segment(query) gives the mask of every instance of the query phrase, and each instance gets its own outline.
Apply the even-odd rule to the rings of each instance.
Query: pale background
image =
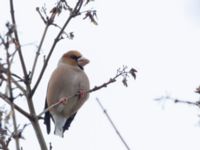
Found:
[[[59,58],[62,54],[70,49],[75,49],[80,50],[85,57],[89,58],[91,62],[85,69],[90,79],[91,87],[93,87],[107,81],[110,77],[114,76],[118,67],[125,65],[132,67],[138,70],[137,78],[135,81],[130,77],[128,82],[129,87],[125,88],[120,81],[92,94],[87,102],[81,109],[70,127],[69,131],[65,132],[65,137],[62,139],[51,134],[47,136],[45,131],[45,127],[41,121],[41,124],[47,143],[52,142],[54,150],[66,149],[71,150],[107,150],[111,149],[120,150],[125,150],[125,148],[99,107],[95,100],[97,96],[105,106],[122,135],[132,150],[199,150],[200,129],[198,113],[199,115],[199,109],[185,105],[177,105],[171,102],[167,102],[160,104],[154,101],[154,99],[164,95],[169,95],[173,97],[185,100],[198,100],[200,96],[194,93],[195,88],[199,86],[200,82],[200,71],[199,67],[200,61],[200,0],[126,0],[122,1],[110,0],[97,0],[90,4],[87,8],[97,9],[98,19],[99,26],[92,25],[89,20],[82,21],[81,16],[79,19],[73,20],[67,29],[67,33],[73,31],[75,34],[75,40],[62,40],[57,46],[53,54],[47,69],[34,98],[34,102],[38,113],[42,111],[45,99],[47,83],[51,73],[56,66]],[[46,2],[47,7],[53,6],[54,1],[34,0],[30,1],[22,0],[20,1],[15,1],[15,11],[18,29],[28,65],[31,66],[37,45],[40,40],[44,28],[44,24],[34,9]],[[24,150],[29,149],[37,150],[39,147],[31,126],[25,128],[24,137],[27,139],[20,142]],[[0,1],[0,34],[6,33],[4,25],[6,21],[10,21],[8,1]],[[52,44],[57,29],[51,28],[42,51],[41,56],[47,53]],[[26,101],[22,98],[18,102],[21,106],[26,107]],[[20,114],[17,121],[29,122]],[[61,16],[57,21],[62,21],[67,18]],[[40,58],[40,65],[44,61]],[[17,59],[14,64],[18,64]],[[19,70],[15,68],[15,73]]]

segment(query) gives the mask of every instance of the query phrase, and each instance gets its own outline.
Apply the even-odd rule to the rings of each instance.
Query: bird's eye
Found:
[[[79,56],[72,55],[71,58],[76,61],[81,57]]]

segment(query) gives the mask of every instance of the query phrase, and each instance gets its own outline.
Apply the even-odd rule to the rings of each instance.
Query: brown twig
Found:
[[[33,77],[35,70],[36,66],[40,53],[42,46],[44,42],[44,40],[46,36],[49,26],[49,23],[48,25],[47,23],[45,28],[41,39],[40,42],[38,49],[36,53],[33,65],[30,78],[30,83],[31,81],[33,78]]]
[[[10,7],[11,15],[12,23],[15,27],[14,33],[16,42],[15,44],[17,51],[18,52],[21,64],[24,75],[24,78],[26,79],[28,78],[27,74],[28,76],[25,64],[24,59],[21,48],[21,45],[19,40],[18,33],[16,28],[16,24],[14,12],[14,7],[13,0],[10,0]]]
[[[22,81],[21,77],[18,76],[18,75],[11,73],[11,78],[10,76],[12,83],[14,83],[17,88],[19,88],[24,95],[26,94],[26,92],[23,86],[19,84],[20,83],[13,78],[14,77],[15,77],[19,79],[21,81]],[[0,72],[6,74],[7,76],[8,70],[9,69],[7,69],[2,66],[0,68]],[[9,80],[4,77],[2,77],[0,78],[6,81],[7,81]]]
[[[130,150],[130,148],[123,137],[122,136],[121,134],[112,120],[110,116],[107,112],[107,111],[102,104],[98,98],[96,98],[96,100],[103,112],[109,121],[116,133],[126,148],[128,150]]]
[[[2,150],[8,150],[8,147],[5,142],[1,137],[0,139],[0,143]]]
[[[15,111],[13,103],[14,101],[12,88],[11,79],[11,66],[10,62],[11,63],[9,59],[10,55],[8,51],[8,49],[6,49],[6,57],[8,67],[7,76],[8,78],[7,81],[8,90],[9,94],[8,92],[9,97],[8,95],[10,102],[11,100],[11,106],[10,104],[12,112],[12,117],[14,129],[14,132],[17,132],[17,127],[16,118]],[[19,139],[20,138],[16,138],[15,140],[16,146],[16,150],[20,150]]]
[[[37,118],[36,119],[36,114],[35,109],[33,103],[31,91],[31,88],[29,78],[29,74],[27,72],[25,64],[23,55],[22,54],[21,45],[18,37],[18,33],[16,28],[15,28],[14,32],[15,40],[15,46],[18,52],[22,68],[24,76],[24,82],[26,86],[26,96],[29,109],[31,117],[31,120],[30,120],[35,131],[36,136],[42,150],[46,150],[48,149],[43,135]],[[12,24],[16,27],[16,24],[14,12],[14,7],[13,0],[10,0],[10,8],[11,14]]]
[[[50,50],[45,61],[43,66],[41,70],[38,78],[32,90],[31,94],[32,96],[35,92],[35,91],[37,88],[43,76],[44,72],[45,71],[48,64],[50,58],[55,48],[55,47],[60,39],[61,35],[62,35],[64,30],[65,30],[66,26],[68,25],[72,18],[80,14],[77,13],[80,11],[83,1],[82,3],[83,0],[78,0],[78,1],[72,12],[68,18],[60,31],[56,37]]]
[[[40,11],[39,7],[37,7],[36,10],[41,18],[46,25],[47,23],[47,22]]]
[[[161,96],[161,97],[154,99],[157,101],[170,100],[174,102],[174,103],[178,103],[190,105],[196,106],[200,108],[200,101],[199,100],[195,102],[194,102],[187,100],[182,100],[168,96]]]
[[[117,70],[117,74],[112,78],[108,81],[104,83],[99,86],[95,86],[95,87],[85,92],[87,93],[91,93],[106,87],[110,84],[116,82],[116,79],[121,76],[126,77],[129,75],[127,74],[131,72],[129,70],[128,72],[126,71],[127,67],[125,66],[121,69],[123,70],[119,69]],[[40,117],[41,117],[41,116],[52,108],[60,104],[61,103],[63,102],[59,101],[56,103],[55,103],[44,110],[37,116]],[[70,99],[76,96],[79,96],[79,93],[77,93],[77,94],[69,96],[68,95],[68,99]],[[131,71],[133,69],[132,67]],[[135,71],[136,73],[136,70]]]
[[[17,105],[13,103],[14,108],[23,115],[29,119],[31,119],[31,118],[30,114],[25,111],[20,107]],[[0,98],[2,98],[2,100],[3,100],[10,105],[11,105],[11,102],[7,96],[2,93],[0,93]]]
[[[30,78],[30,82],[32,80],[35,70],[36,66],[40,53],[42,46],[44,42],[44,40],[45,38],[50,25],[55,25],[53,26],[59,27],[58,25],[56,26],[57,25],[53,23],[55,16],[53,12],[51,17],[50,17],[51,19],[46,18],[48,19],[46,20],[45,20],[40,11],[38,7],[37,6],[36,10],[39,14],[42,19],[46,25],[41,39],[40,42],[38,49],[36,53],[36,54],[33,65]],[[53,8],[58,8],[61,2],[62,1],[59,1],[56,7]],[[55,15],[57,13],[56,11]],[[54,17],[52,17],[53,15]],[[60,29],[62,29],[61,27]]]

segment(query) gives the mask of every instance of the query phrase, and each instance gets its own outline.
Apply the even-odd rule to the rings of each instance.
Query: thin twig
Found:
[[[35,70],[36,66],[40,53],[42,46],[44,42],[44,40],[46,36],[49,26],[49,24],[47,23],[42,36],[38,49],[36,53],[33,65],[30,78],[30,83],[31,81],[33,78],[33,77]]]
[[[37,7],[36,10],[39,14],[44,23],[47,24],[47,22],[41,13],[39,7]]]
[[[154,99],[157,101],[170,100],[174,102],[175,103],[179,103],[184,104],[191,105],[195,106],[200,107],[200,101],[193,102],[189,100],[182,100],[168,96],[161,96],[161,97]]]
[[[0,143],[2,150],[8,150],[8,147],[4,141],[3,138],[0,138]]]
[[[73,11],[68,18],[60,31],[56,37],[50,50],[45,61],[41,71],[37,80],[32,90],[31,95],[35,95],[34,94],[43,76],[44,72],[45,71],[48,64],[50,58],[55,48],[55,47],[59,40],[61,35],[63,34],[63,32],[68,24],[69,24],[70,20],[77,15],[78,15],[78,13],[80,10],[83,2],[82,1],[84,0],[79,0],[73,10]]]
[[[24,88],[24,87],[21,86],[15,79],[11,77],[11,81],[15,84],[15,86],[21,90],[24,96],[25,94],[26,96],[26,92]]]
[[[96,98],[96,100],[102,110],[109,121],[115,131],[124,145],[125,146],[127,150],[130,150],[130,148],[123,137],[122,136],[116,126],[112,120],[110,116],[107,112],[106,110],[98,98]]]
[[[127,67],[123,67],[122,71],[121,69],[120,71],[118,68],[117,73],[113,78],[110,78],[110,80],[98,86],[96,86],[93,88],[85,92],[87,93],[85,94],[90,93],[91,93],[101,89],[101,88],[105,88],[106,87],[110,84],[116,82],[116,79],[121,76],[127,76],[128,73],[130,73],[126,71]],[[59,102],[55,103],[44,110],[37,116],[40,117],[41,117],[41,116],[52,108],[60,104],[61,102],[62,101],[57,101]],[[76,96],[79,96],[79,93],[77,93],[74,95],[68,96],[68,100]]]
[[[15,77],[19,79],[20,81],[24,80],[22,78],[15,74],[11,73],[11,77],[10,77],[12,82],[16,85],[16,87],[20,89],[25,96],[26,92],[24,88],[25,87],[21,87],[23,86],[19,84],[13,77]],[[0,72],[3,73],[7,74],[8,73],[8,69],[7,69],[2,66],[0,68]],[[5,82],[6,81],[8,80],[4,78]]]
[[[14,108],[23,115],[29,119],[31,119],[31,118],[30,114],[25,111],[20,107],[16,104],[13,103]],[[2,93],[0,93],[0,98],[2,98],[2,100],[3,100],[10,105],[11,105],[11,102],[7,96]]]
[[[11,65],[9,59],[10,55],[9,54],[8,49],[6,49],[6,54],[8,69],[7,75],[8,79],[7,80],[8,90],[9,94],[8,92],[9,97],[8,95],[10,102],[11,100],[11,106],[10,104],[12,112],[12,117],[14,129],[14,132],[17,133],[17,126],[16,119],[15,110],[13,104],[14,101],[12,88],[11,79],[11,67],[10,69]],[[16,138],[15,141],[16,145],[16,149],[19,150],[20,150],[19,139],[20,138]]]
[[[49,150],[52,150],[53,149],[52,144],[50,141],[49,146]]]
[[[52,23],[52,25],[60,29],[61,29],[63,28],[58,25],[54,23]],[[67,37],[68,38],[70,39],[69,35],[64,31],[63,30],[63,35],[64,33]]]
[[[24,78],[26,79],[28,78],[27,74],[28,76],[25,64],[23,55],[22,54],[21,45],[19,40],[18,33],[16,28],[16,24],[14,12],[14,7],[13,0],[10,0],[10,7],[11,15],[12,23],[15,27],[14,33],[16,42],[15,45],[18,52],[22,68],[24,74]]]
[[[36,66],[40,53],[42,46],[44,42],[44,40],[45,38],[50,25],[52,25],[52,24],[55,25],[55,24],[53,24],[53,20],[45,20],[40,11],[39,8],[36,8],[37,11],[42,19],[46,25],[41,39],[40,42],[38,49],[36,53],[36,55],[34,61],[34,62],[31,73],[30,80],[31,81],[33,77],[35,70]],[[59,3],[58,3],[56,7],[60,6],[59,5]],[[52,18],[51,16],[50,18]]]

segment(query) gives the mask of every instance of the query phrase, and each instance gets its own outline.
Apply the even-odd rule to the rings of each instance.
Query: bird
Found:
[[[48,111],[45,112],[44,121],[44,123],[46,126],[47,133],[49,134],[51,130],[51,119],[52,119],[55,125],[55,127],[54,134],[60,136],[60,137],[64,137],[64,132],[68,129],[70,125],[77,113],[77,112],[89,97],[89,93],[86,91],[89,91],[90,87],[90,85],[88,77],[84,71],[84,67],[90,62],[87,58],[83,57],[81,53],[79,51],[75,50],[71,50],[63,54],[58,63],[57,67],[53,72],[49,80],[47,88],[47,92],[46,96],[45,107]],[[59,103],[58,104],[48,110],[47,108],[51,106],[57,103]]]

